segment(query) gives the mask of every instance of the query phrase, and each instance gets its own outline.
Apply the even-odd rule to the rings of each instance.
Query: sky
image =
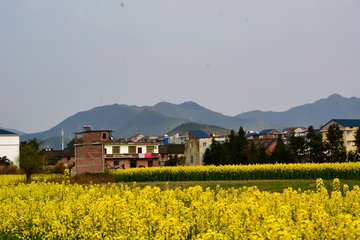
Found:
[[[360,97],[360,0],[204,0],[150,0],[117,1],[113,0],[0,0],[0,127],[20,130],[29,134],[48,130],[74,114],[100,106],[115,104],[151,106],[163,101],[175,104],[191,101],[211,110],[230,116],[254,110],[271,111],[283,111],[324,98],[336,93],[344,97]]]

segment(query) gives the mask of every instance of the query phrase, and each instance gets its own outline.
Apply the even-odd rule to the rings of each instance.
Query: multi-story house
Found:
[[[156,142],[114,142],[112,135],[112,131],[108,130],[98,130],[94,131],[90,129],[86,129],[85,131],[79,133],[75,133],[75,174],[87,172],[101,172],[106,168],[131,168],[143,166],[145,167],[158,166],[160,154],[159,153],[159,147],[160,143]]]
[[[4,157],[5,156],[15,165],[19,166],[19,164],[17,160],[19,153],[20,139],[20,135],[9,131],[0,129],[0,157]]]
[[[211,145],[212,139],[213,139],[218,142],[224,142],[226,138],[222,137],[216,137],[211,138],[202,130],[193,130],[189,131],[189,139],[185,141],[185,154],[186,160],[185,165],[189,166],[194,165],[203,165],[203,156],[207,148]]]
[[[360,119],[332,119],[327,123],[320,128],[323,140],[325,142],[327,138],[326,135],[328,132],[328,128],[331,126],[336,127],[336,125],[339,125],[339,129],[344,132],[343,133],[343,137],[344,145],[346,148],[347,152],[351,151],[354,152],[356,151],[356,147],[354,144],[355,137],[355,133],[360,126]]]

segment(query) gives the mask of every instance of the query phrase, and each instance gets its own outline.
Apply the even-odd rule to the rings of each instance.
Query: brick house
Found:
[[[277,138],[280,133],[281,136],[281,132],[277,131],[279,130],[273,129],[267,129],[265,130],[261,130],[263,131],[259,132],[259,139],[260,139]]]
[[[158,166],[159,158],[160,155],[158,151],[160,143],[152,142],[115,142],[112,136],[112,131],[108,130],[92,130],[89,128],[84,128],[84,132],[75,133],[75,174],[87,172],[101,172],[106,168],[130,168],[142,166],[146,167],[151,166]]]

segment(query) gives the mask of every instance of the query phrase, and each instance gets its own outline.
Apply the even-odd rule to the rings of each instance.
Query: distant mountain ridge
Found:
[[[313,103],[307,104],[300,106],[294,107],[286,111],[282,112],[276,112],[251,111],[237,115],[235,116],[242,119],[245,118],[259,118],[265,121],[272,123],[282,122],[289,126],[302,126],[307,127],[311,125],[315,128],[319,128],[323,124],[324,124],[330,120],[336,118],[347,119],[351,118],[356,119],[360,118],[360,98],[345,98],[338,94],[333,94],[327,98],[318,100]]]
[[[67,118],[59,124],[48,130],[43,132],[31,134],[25,134],[21,136],[21,140],[27,140],[35,137],[47,141],[44,145],[50,147],[61,149],[61,131],[64,130],[65,144],[73,138],[75,132],[81,132],[83,129],[83,125],[89,125],[95,130],[112,130],[114,138],[126,138],[139,133],[146,135],[154,135],[161,136],[171,131],[176,127],[187,122],[191,122],[221,127],[227,129],[233,129],[237,132],[241,125],[246,130],[253,130],[260,131],[264,129],[274,129],[282,130],[287,127],[298,126],[302,126],[307,127],[312,125],[316,128],[334,118],[360,118],[360,99],[355,97],[351,98],[345,98],[337,94],[334,94],[325,99],[321,99],[313,103],[295,107],[283,112],[273,112],[253,111],[240,114],[233,117],[228,116],[210,110],[201,106],[194,102],[186,102],[179,104],[174,104],[166,102],[161,102],[153,106],[144,106],[140,107],[116,104],[99,107],[94,108],[88,111],[79,112],[74,115]]]

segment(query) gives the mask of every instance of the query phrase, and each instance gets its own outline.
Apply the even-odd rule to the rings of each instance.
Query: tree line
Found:
[[[339,125],[333,126],[331,124],[326,135],[326,141],[323,141],[322,134],[316,131],[313,126],[309,126],[305,136],[296,136],[295,131],[291,132],[289,139],[285,143],[281,133],[276,140],[276,145],[274,149],[271,153],[267,153],[266,145],[262,144],[256,146],[255,141],[248,140],[244,130],[241,126],[238,132],[231,130],[229,137],[223,142],[218,142],[213,138],[210,146],[206,150],[203,157],[203,161],[205,165],[218,165],[241,164],[283,163],[310,162],[316,163],[331,162],[358,161],[360,156],[360,128],[356,130],[354,144],[356,147],[356,151],[347,153],[343,139],[343,131],[340,130]]]

